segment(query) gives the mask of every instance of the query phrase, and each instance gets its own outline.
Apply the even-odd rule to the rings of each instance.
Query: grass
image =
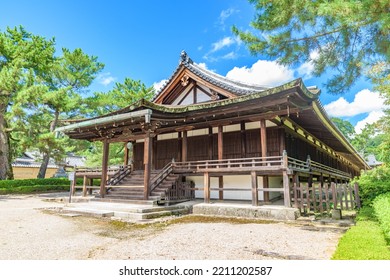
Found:
[[[348,230],[344,236],[340,240],[337,248],[332,258],[334,260],[390,260],[390,251],[383,232],[381,229],[379,224],[375,217],[373,209],[370,207],[364,207],[358,213],[356,226],[355,226]]]

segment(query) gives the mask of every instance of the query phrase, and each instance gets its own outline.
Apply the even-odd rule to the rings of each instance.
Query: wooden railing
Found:
[[[176,181],[176,182],[172,184],[171,188],[168,189],[165,193],[164,201],[171,201],[190,200],[195,198],[195,185],[192,181],[190,182],[182,182]]]
[[[151,179],[150,189],[150,193],[151,193],[157,188],[160,183],[162,183],[169,174],[171,174],[172,170],[172,163],[168,163],[160,172]]]
[[[309,211],[320,213],[328,212],[332,209],[351,210],[356,208],[360,208],[360,198],[357,184],[352,185],[346,184],[337,184],[333,182],[331,183],[325,183],[322,185],[319,183],[310,185],[307,183],[294,184],[291,189],[292,193],[291,197],[293,206],[300,209],[302,213]]]
[[[116,185],[121,182],[124,178],[130,174],[132,170],[132,165],[126,165],[124,166],[120,166],[118,172],[117,170],[115,174],[111,175],[113,176],[107,181],[106,185],[108,186],[112,186]]]
[[[348,178],[348,179],[352,177],[351,174],[345,172],[328,166],[314,161],[312,161],[309,159],[306,161],[299,160],[291,157],[288,157],[288,168],[293,170],[295,171],[310,172],[315,171],[320,173],[334,175],[343,178]]]
[[[199,161],[177,162],[172,162],[173,171],[178,173],[183,172],[212,172],[241,171],[266,170],[279,169],[283,167],[283,156],[271,156],[269,157],[243,158],[234,159],[212,160]]]
[[[80,177],[86,176],[90,176],[97,175],[97,176],[102,174],[102,168],[100,167],[94,167],[90,168],[86,167],[76,167],[75,170],[75,176]],[[111,167],[108,167],[107,172],[108,174],[112,175],[118,172],[121,168],[121,166],[115,166]]]

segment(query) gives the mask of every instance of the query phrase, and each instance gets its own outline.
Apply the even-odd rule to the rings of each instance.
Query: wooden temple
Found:
[[[311,207],[319,206],[316,202],[318,197],[326,196],[331,189],[341,184],[346,184],[363,169],[369,169],[367,164],[330,120],[319,101],[319,90],[315,87],[306,87],[300,79],[272,88],[246,84],[232,80],[200,67],[183,51],[177,68],[152,101],[141,100],[122,109],[106,115],[77,122],[57,129],[72,138],[103,142],[102,168],[96,172],[89,170],[79,171],[84,178],[101,178],[100,197],[107,199],[154,199],[161,202],[172,202],[202,197],[207,204],[211,199],[226,200],[248,200],[254,205],[280,200],[284,206],[290,207],[305,202]],[[116,169],[108,166],[109,145],[114,142],[123,142],[125,147],[124,165]]]

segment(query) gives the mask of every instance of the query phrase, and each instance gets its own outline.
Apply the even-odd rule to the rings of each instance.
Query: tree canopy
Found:
[[[252,54],[262,54],[274,58],[283,65],[298,65],[309,61],[314,65],[313,75],[319,76],[329,70],[328,74],[332,75],[326,83],[329,92],[336,93],[346,92],[356,81],[361,76],[369,76],[369,70],[376,66],[382,65],[381,69],[375,73],[376,79],[380,79],[389,75],[390,41],[390,2],[386,0],[342,0],[328,1],[316,0],[312,1],[300,0],[248,0],[256,7],[256,15],[251,24],[256,31],[242,31],[237,27],[233,27],[233,31],[248,47]]]

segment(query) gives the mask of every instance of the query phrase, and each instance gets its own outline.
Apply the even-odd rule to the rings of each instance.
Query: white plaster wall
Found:
[[[224,176],[224,188],[232,188],[247,189],[249,190],[237,191],[224,191],[224,199],[237,200],[252,200],[251,185],[251,175],[232,175],[230,176]],[[199,188],[203,188],[204,184],[203,180],[204,180],[203,176],[187,176],[186,179],[188,181],[192,181],[195,183],[195,187]],[[281,187],[282,177],[269,177],[269,188],[277,188]],[[210,177],[210,188],[218,188],[218,182],[219,182],[217,177]],[[210,199],[218,199],[219,194],[218,191],[210,191]],[[204,198],[204,194],[203,190],[198,190],[200,191],[195,191],[195,198]],[[258,176],[258,187],[263,189],[263,181],[261,176]],[[270,199],[280,196],[280,193],[270,192]],[[259,192],[259,200],[263,200],[263,192]]]

